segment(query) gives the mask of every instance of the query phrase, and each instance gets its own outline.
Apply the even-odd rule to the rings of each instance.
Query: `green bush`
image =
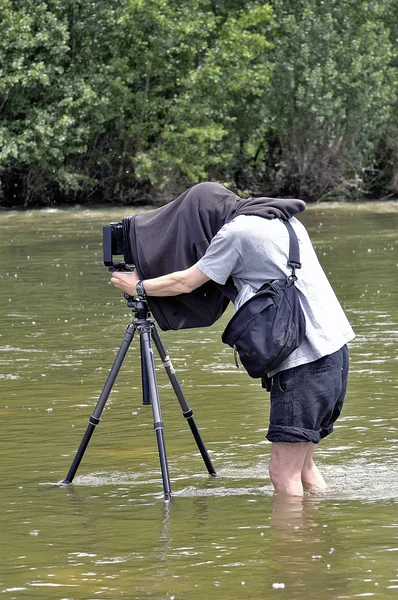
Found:
[[[270,7],[255,3],[229,2],[214,3],[189,0],[185,2],[161,0],[111,0],[95,3],[79,0],[39,2],[32,0],[17,2],[5,0],[0,8],[0,17],[5,35],[0,38],[0,60],[2,67],[0,94],[0,166],[4,205],[109,199],[120,202],[144,201],[157,190],[185,185],[208,177],[210,171],[224,178],[229,172],[227,168],[261,124],[261,112],[257,108],[269,75],[266,57],[270,47],[266,35],[272,16]]]
[[[363,198],[372,193],[394,193],[398,188],[396,39],[398,33],[397,0],[375,2],[352,0],[269,0],[268,4],[254,0],[103,0],[91,3],[86,0],[2,0],[0,7],[0,194],[2,206],[109,201],[128,204],[168,198],[195,182],[210,178],[247,192],[272,195],[297,195],[313,201],[322,198]]]
[[[393,47],[389,30],[385,24],[391,7],[388,2],[360,2],[356,0],[304,1],[272,0],[278,26],[275,31],[275,61],[267,95],[267,102],[272,116],[266,136],[263,174],[257,173],[259,185],[268,184],[274,193],[282,192],[312,199],[336,197],[361,198],[371,190],[380,174],[376,169],[376,148],[389,129],[397,90],[396,72],[392,65]]]

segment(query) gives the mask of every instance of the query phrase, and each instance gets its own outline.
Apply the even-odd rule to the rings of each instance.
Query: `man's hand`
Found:
[[[131,296],[136,296],[136,284],[139,280],[139,277],[136,271],[127,272],[113,271],[111,277],[111,282],[115,287],[120,289],[124,292]]]
[[[159,297],[172,296],[191,292],[207,282],[210,278],[200,271],[196,265],[185,270],[172,273],[151,279],[145,279],[143,282],[147,296],[155,296]],[[116,271],[112,273],[111,282],[115,286],[131,296],[136,296],[136,284],[140,279],[136,271],[130,272],[120,272]]]

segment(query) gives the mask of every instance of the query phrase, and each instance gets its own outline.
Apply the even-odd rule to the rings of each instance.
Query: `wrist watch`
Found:
[[[142,280],[139,280],[136,284],[136,291],[138,296],[144,296],[146,295],[145,288],[144,288]]]

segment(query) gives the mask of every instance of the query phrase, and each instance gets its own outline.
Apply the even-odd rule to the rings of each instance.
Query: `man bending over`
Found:
[[[313,459],[314,450],[319,442],[333,431],[333,424],[340,415],[346,391],[349,365],[347,343],[354,338],[354,333],[317,258],[305,227],[294,216],[289,219],[299,240],[302,267],[298,273],[296,284],[306,321],[306,333],[302,344],[275,371],[267,374],[271,381],[270,400],[270,422],[266,437],[272,444],[269,471],[275,493],[302,496],[305,490],[314,491],[325,489],[326,484]],[[215,226],[214,236],[204,255],[190,267],[143,280],[138,267],[132,274],[112,272],[111,283],[132,297],[144,292],[147,297],[165,297],[189,294],[210,280],[223,286],[231,276],[238,293],[234,305],[238,305],[257,291],[266,280],[285,278],[291,274],[287,263],[289,248],[289,234],[280,218],[289,218],[292,213],[301,211],[305,205],[289,213],[290,203],[295,201],[276,199],[258,199],[241,200],[217,184],[202,182],[184,193],[191,199],[199,201],[205,196],[218,202],[225,195],[225,202],[234,201],[233,209],[225,211]],[[199,214],[199,220],[212,220],[212,204],[210,200],[205,215]],[[261,201],[273,210],[261,214]],[[174,211],[171,202],[168,211]]]

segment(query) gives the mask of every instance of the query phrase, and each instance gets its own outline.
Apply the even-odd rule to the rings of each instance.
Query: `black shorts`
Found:
[[[310,442],[317,443],[333,431],[333,424],[339,416],[344,402],[347,385],[349,363],[347,346],[343,346],[340,350],[330,355],[325,356],[313,362],[279,372],[273,377],[270,398],[271,402],[270,423],[266,438],[272,442]]]

